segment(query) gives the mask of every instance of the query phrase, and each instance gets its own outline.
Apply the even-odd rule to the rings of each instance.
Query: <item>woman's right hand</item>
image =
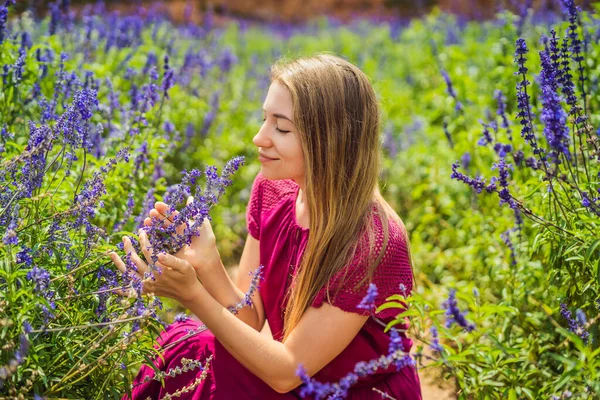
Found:
[[[190,245],[186,245],[173,255],[187,261],[193,266],[197,274],[202,271],[220,266],[221,262],[219,253],[216,244],[216,239],[209,220],[205,219],[200,228],[200,232],[199,236],[193,236]],[[167,226],[173,223],[172,218],[179,213],[176,211],[167,218],[166,218],[169,208],[169,206],[163,202],[156,202],[154,208],[149,213],[149,217],[144,220],[144,224],[148,226],[152,224],[152,217],[164,220],[164,225]],[[178,234],[182,234],[186,224],[181,224],[177,229]],[[190,204],[194,197],[189,196],[186,204]]]

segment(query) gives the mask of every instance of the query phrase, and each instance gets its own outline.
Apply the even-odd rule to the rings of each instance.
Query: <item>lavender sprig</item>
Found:
[[[539,148],[533,129],[532,113],[529,104],[530,97],[527,92],[527,86],[531,84],[527,79],[527,74],[528,70],[524,63],[528,60],[525,57],[528,51],[525,39],[519,38],[516,43],[515,60],[518,66],[518,71],[514,73],[521,76],[521,81],[517,83],[517,106],[519,111],[517,115],[521,125],[521,135],[533,149],[533,153],[539,155],[540,161],[545,162],[545,158],[543,149]]]
[[[443,307],[447,310],[445,314],[447,318],[446,323],[446,327],[449,328],[454,324],[458,325],[468,332],[472,331],[476,328],[474,324],[466,320],[465,313],[461,311],[458,307],[456,299],[456,289],[450,289],[448,299],[443,303]]]
[[[311,378],[302,364],[299,364],[297,369],[296,374],[301,379],[303,384],[300,391],[300,395],[302,398],[313,395],[315,400],[326,399],[342,399],[347,397],[349,389],[362,378],[373,374],[380,369],[386,369],[395,364],[397,370],[408,366],[415,367],[415,362],[408,353],[403,351],[400,337],[395,328],[390,328],[390,335],[391,338],[388,355],[383,355],[376,359],[356,363],[354,370],[341,378],[338,382],[330,383],[323,383]]]
[[[371,310],[369,311],[374,311],[376,307],[375,302],[378,295],[378,290],[376,284],[370,283],[366,294],[361,301],[356,307],[360,309]]]
[[[571,312],[568,308],[566,304],[560,303],[560,309],[561,315],[567,320],[569,331],[577,335],[587,344],[589,337],[589,333],[586,329],[585,326],[587,322],[584,314],[582,310],[577,310],[577,319],[573,318]]]
[[[253,305],[252,297],[255,291],[260,287],[260,282],[265,278],[261,275],[265,266],[261,265],[254,271],[249,273],[252,276],[249,290],[246,292],[242,300],[237,303],[233,306],[228,307],[228,309],[232,314],[237,315],[240,310],[245,307],[252,307]]]
[[[447,92],[456,102],[455,106],[455,110],[458,112],[462,111],[463,109],[462,103],[458,100],[458,97],[451,80],[450,77],[446,71],[442,69],[441,72],[442,75],[447,87]]]
[[[190,245],[193,237],[199,235],[200,228],[205,219],[209,218],[209,210],[217,203],[224,192],[226,187],[232,184],[231,176],[235,173],[244,162],[244,157],[235,157],[227,163],[220,176],[216,172],[216,167],[208,166],[203,174],[199,170],[184,171],[182,181],[165,197],[165,201],[169,206],[169,213],[173,213],[176,209],[178,204],[182,203],[191,193],[193,188],[195,192],[193,200],[182,209],[178,214],[173,217],[173,223],[165,227],[161,219],[153,218],[151,225],[142,227],[147,233],[153,252],[152,264],[157,262],[157,254],[163,252],[173,254],[186,245]],[[202,175],[206,176],[206,185],[203,189],[198,182]],[[181,226],[185,227],[181,233],[180,229]]]

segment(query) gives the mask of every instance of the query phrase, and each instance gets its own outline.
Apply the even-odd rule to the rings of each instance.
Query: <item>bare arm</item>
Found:
[[[247,238],[241,258],[235,285],[230,278],[226,271],[220,258],[211,266],[196,269],[197,275],[210,295],[222,306],[227,307],[234,305],[243,299],[250,287],[251,279],[249,273],[258,268],[260,262],[259,253],[259,241],[254,238],[249,234]],[[264,308],[260,294],[257,289],[252,296],[253,307],[243,307],[239,312],[237,317],[256,330],[260,331],[264,324],[265,320]]]
[[[368,317],[353,313],[349,313],[325,303],[319,308],[310,307],[305,313],[286,341],[282,343],[253,330],[240,322],[217,302],[201,285],[193,298],[181,302],[201,319],[225,348],[244,366],[279,393],[287,393],[301,384],[301,380],[296,375],[298,365],[302,364],[306,369],[309,376],[314,375],[344,350],[361,329]]]

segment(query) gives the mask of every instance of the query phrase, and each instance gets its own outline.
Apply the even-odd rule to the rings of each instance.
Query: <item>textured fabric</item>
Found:
[[[295,202],[300,188],[291,180],[268,181],[260,173],[253,183],[251,196],[247,209],[247,222],[249,233],[260,242],[260,262],[264,267],[263,274],[264,278],[259,289],[268,322],[275,340],[281,341],[283,336],[283,314],[287,301],[287,292],[307,243],[309,231],[298,225],[295,216]],[[300,387],[287,394],[278,394],[231,356],[208,330],[183,341],[163,352],[164,362],[157,360],[156,365],[162,370],[181,365],[181,357],[203,360],[212,354],[213,358],[207,379],[195,388],[189,399],[290,399],[299,398]],[[322,382],[334,382],[352,371],[357,362],[375,359],[388,352],[389,338],[382,325],[394,318],[401,310],[395,309],[375,314],[376,319],[370,317],[357,335],[341,353],[313,377]],[[400,284],[405,285],[408,294],[411,288],[412,275],[408,261],[407,247],[403,237],[403,228],[394,222],[390,222],[388,247],[384,257],[373,278],[379,290],[375,305],[382,304],[387,296],[398,293]],[[348,398],[353,400],[380,399],[380,395],[371,389],[376,388],[399,400],[421,399],[419,379],[415,369],[411,365],[397,372],[393,366],[360,380],[350,389]],[[343,274],[348,271],[352,285],[344,285],[338,297],[330,299],[333,305],[345,311],[366,314],[361,310],[356,308],[366,293],[367,284],[355,291],[351,287],[366,273],[368,265],[366,258],[368,251],[363,237],[350,263],[329,282],[331,296],[333,296]],[[172,393],[194,381],[199,373],[197,371],[166,379],[166,387],[161,389],[156,383],[136,386],[133,399],[162,398],[167,393]],[[179,339],[190,329],[196,327],[192,321],[172,325],[161,337],[159,344],[169,344]],[[313,303],[313,307],[319,307],[327,301],[326,288],[322,288]],[[376,219],[376,242],[380,247],[384,236],[381,222]],[[135,383],[141,382],[146,374],[154,375],[150,367],[144,366],[136,379]],[[409,351],[413,342],[401,333],[405,351]]]
[[[172,377],[166,377],[164,388],[159,381],[153,380],[142,384],[143,378],[156,376],[151,366],[143,365],[133,383],[132,398],[136,400],[155,399],[162,399],[169,395],[177,399],[199,400],[212,399],[224,400],[235,399],[263,399],[267,400],[276,399],[298,399],[293,393],[287,394],[279,394],[254,375],[235,359],[231,355],[221,344],[209,330],[205,330],[184,340],[180,340],[187,335],[190,330],[196,330],[204,325],[191,319],[184,322],[177,322],[171,325],[159,336],[157,349],[164,346],[173,346],[161,351],[163,358],[158,358],[154,361],[155,365],[159,370],[167,372],[178,367],[182,367],[182,358],[202,361],[203,366],[208,357],[212,356],[206,377],[195,385],[195,380],[200,377],[201,371],[197,368]],[[179,397],[174,396],[178,391],[183,392]],[[124,395],[123,400],[129,399],[128,395]],[[185,391],[188,387],[192,390]]]

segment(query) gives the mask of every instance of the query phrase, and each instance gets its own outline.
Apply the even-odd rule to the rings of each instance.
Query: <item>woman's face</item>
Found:
[[[287,88],[276,80],[270,86],[263,107],[263,125],[253,139],[253,143],[258,147],[262,175],[269,180],[292,179],[302,186],[304,182],[304,163],[303,154],[297,131],[292,120],[293,111],[291,94]]]

